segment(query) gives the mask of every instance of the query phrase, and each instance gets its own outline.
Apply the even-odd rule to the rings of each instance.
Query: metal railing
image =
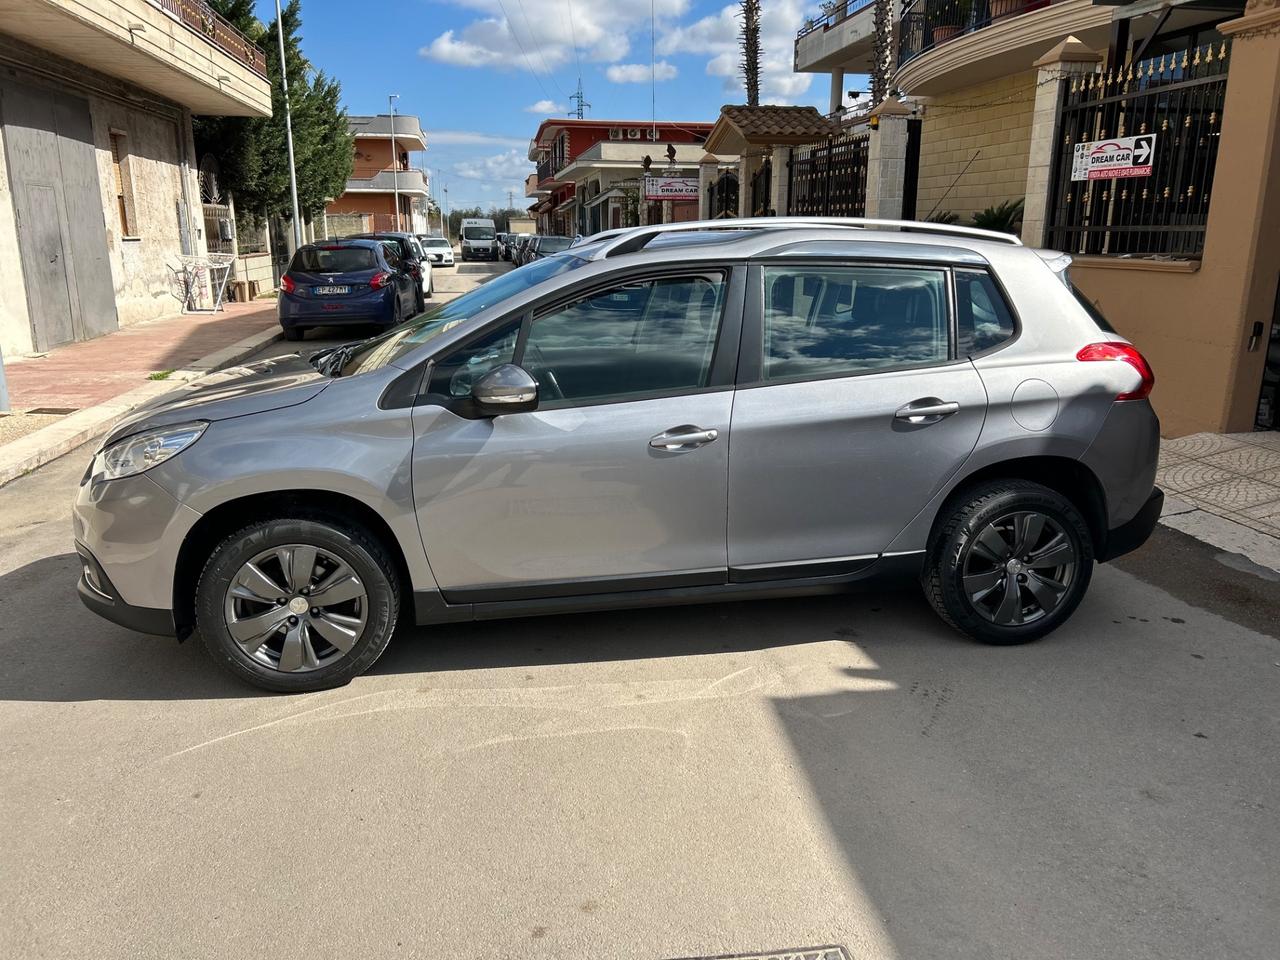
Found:
[[[898,66],[902,65],[919,55],[959,36],[975,32],[1003,19],[1042,9],[1061,0],[911,0],[904,5],[899,27]]]
[[[849,18],[859,11],[872,5],[875,0],[845,0],[844,3],[824,6],[824,13],[823,17],[812,17],[807,20],[797,33],[797,40],[819,30],[827,29]]]
[[[1047,246],[1070,253],[1112,256],[1161,256],[1195,259],[1202,255],[1226,96],[1230,42],[1221,41],[1120,65],[1072,79],[1063,89],[1047,224]],[[1146,135],[1153,137],[1144,144],[1150,156],[1149,173],[1115,179],[1090,179],[1087,168],[1078,169],[1076,153],[1089,150],[1078,145]]]
[[[262,77],[267,77],[267,64],[265,54],[257,45],[218,14],[203,0],[151,0],[155,5],[188,28],[206,39]]]

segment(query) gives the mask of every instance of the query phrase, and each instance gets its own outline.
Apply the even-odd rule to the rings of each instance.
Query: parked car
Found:
[[[525,262],[529,262],[568,250],[574,244],[571,238],[560,236],[539,236],[532,239],[525,257]]]
[[[284,357],[225,372],[154,400],[109,433],[83,478],[73,516],[83,602],[107,618],[136,629],[182,636],[197,630],[214,659],[251,684],[294,692],[343,685],[379,658],[400,619],[426,624],[596,609],[840,592],[874,576],[917,578],[941,619],[975,640],[1004,645],[1034,640],[1064,623],[1084,597],[1094,566],[1141,545],[1157,522],[1163,495],[1154,485],[1159,438],[1147,361],[1070,288],[1067,256],[1025,248],[1010,235],[936,224],[773,218],[642,227],[534,261],[383,335],[313,355]]]
[[[523,265],[525,261],[525,254],[536,235],[519,235],[516,240],[512,249],[511,262],[517,267]]]
[[[419,292],[413,313],[421,313],[425,308],[425,301],[432,298],[434,294],[434,282],[431,269],[431,262],[414,234],[399,232],[376,232],[372,233],[353,235],[353,238],[376,239],[393,244],[397,253],[409,271],[418,282]]]
[[[454,264],[454,257],[452,245],[446,237],[426,235],[417,235],[419,243],[427,257],[433,265],[450,266]]]
[[[350,239],[308,244],[298,248],[281,280],[277,304],[278,319],[287,340],[300,340],[311,327],[374,323],[383,326],[395,326],[415,312],[420,292],[418,279],[399,257],[394,246],[376,239]]]

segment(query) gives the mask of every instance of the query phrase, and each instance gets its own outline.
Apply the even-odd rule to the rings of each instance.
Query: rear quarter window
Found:
[[[979,354],[999,346],[1013,338],[1016,330],[1012,314],[999,288],[989,274],[984,271],[963,269],[955,271],[957,330],[957,354],[962,357]]]

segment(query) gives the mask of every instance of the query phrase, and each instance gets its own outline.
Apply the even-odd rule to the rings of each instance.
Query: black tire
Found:
[[[422,313],[425,309],[425,302],[426,296],[421,289],[421,284],[415,295],[415,315]]]
[[[285,341],[295,342],[303,340],[306,332],[306,328],[298,327],[282,327],[283,333]]]
[[[393,299],[393,306],[391,324],[391,328],[399,325],[403,320],[403,306],[398,292]]]
[[[383,544],[368,531],[352,523],[317,516],[278,519],[255,523],[231,534],[215,547],[199,578],[196,593],[196,627],[211,658],[238,677],[258,687],[277,692],[304,692],[340,687],[367,670],[385,650],[397,622],[400,600],[400,585],[395,566]],[[362,630],[350,649],[333,661],[303,672],[283,672],[256,659],[231,636],[224,607],[233,580],[247,562],[267,550],[288,544],[307,544],[343,561],[359,579],[367,602]],[[270,640],[262,646],[269,649]]]
[[[1010,645],[1034,641],[1054,630],[1071,616],[1087,590],[1094,562],[1094,546],[1088,526],[1079,510],[1067,499],[1052,489],[1029,481],[1010,479],[985,482],[963,490],[949,501],[936,520],[928,545],[922,581],[925,594],[939,616],[954,629],[985,644]],[[1022,544],[1021,557],[1013,552],[1021,536],[1017,517],[1047,517],[1038,529],[1039,546]],[[987,540],[995,533],[1009,549],[999,562],[988,558]],[[1063,558],[1064,543],[1071,547],[1071,565],[1047,566],[1054,558]],[[1041,597],[1057,598],[1049,609],[1045,609]],[[966,568],[973,592],[965,589]]]
[[[428,279],[428,287],[425,295],[425,299],[433,299],[434,295],[434,278],[433,274]],[[425,303],[422,308],[425,309]]]

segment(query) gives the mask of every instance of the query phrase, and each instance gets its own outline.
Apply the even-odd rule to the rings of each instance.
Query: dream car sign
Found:
[[[699,182],[697,177],[662,176],[647,176],[644,181],[645,195],[645,200],[663,200],[684,201],[691,200],[695,201],[699,199]]]
[[[1072,167],[1072,181],[1078,181],[1151,176],[1155,150],[1156,134],[1147,134],[1133,137],[1122,137],[1078,143],[1074,148]]]

